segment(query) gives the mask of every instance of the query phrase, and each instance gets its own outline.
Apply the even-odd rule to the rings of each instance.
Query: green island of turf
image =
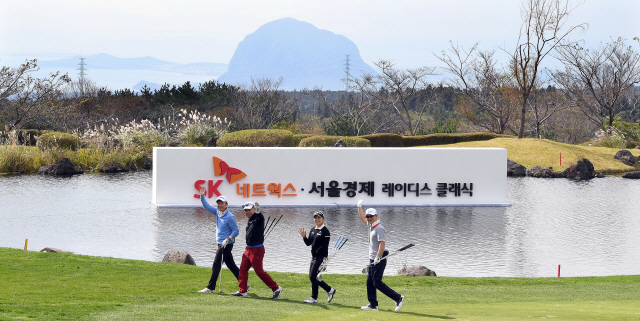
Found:
[[[42,253],[0,247],[0,320],[272,320],[523,320],[540,319],[573,320],[640,320],[640,276],[624,276],[561,278],[470,278],[448,277],[384,277],[386,283],[405,296],[405,303],[400,313],[393,312],[394,302],[379,294],[380,311],[362,311],[359,307],[366,304],[365,275],[326,275],[324,279],[338,290],[333,302],[326,304],[326,294],[320,291],[319,304],[305,304],[301,301],[310,297],[310,285],[307,274],[269,272],[284,289],[281,299],[271,300],[271,291],[250,271],[249,283],[253,285],[248,298],[230,297],[230,293],[237,291],[237,284],[229,270],[223,269],[222,294],[198,294],[210,276],[210,268],[185,265],[58,253]]]

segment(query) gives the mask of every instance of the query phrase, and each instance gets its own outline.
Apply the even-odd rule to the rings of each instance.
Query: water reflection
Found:
[[[618,178],[597,179],[586,182],[577,182],[561,179],[509,178],[508,183],[508,198],[513,207],[405,207],[377,208],[388,235],[387,247],[392,250],[413,242],[417,246],[389,260],[388,271],[392,274],[403,265],[424,265],[444,276],[503,276],[550,277],[556,275],[558,263],[562,265],[562,276],[640,274],[640,255],[637,250],[640,239],[640,216],[636,214],[640,204],[640,182]],[[171,249],[190,252],[199,266],[210,266],[214,255],[215,242],[215,217],[204,209],[155,208],[150,204],[151,172],[112,175],[85,174],[68,178],[57,178],[27,175],[0,178],[0,246],[21,248],[28,237],[31,250],[38,250],[47,246],[69,250],[75,253],[158,261]],[[266,217],[283,217],[266,241],[265,269],[270,270],[307,273],[311,249],[304,245],[296,229],[303,227],[308,230],[313,227],[312,213],[319,208],[287,208],[263,208]],[[367,261],[367,228],[360,220],[355,208],[325,208],[326,224],[333,236],[344,235],[350,239],[329,267],[329,273],[358,273]],[[232,208],[241,232],[233,252],[238,263],[244,248],[246,218],[240,208]]]

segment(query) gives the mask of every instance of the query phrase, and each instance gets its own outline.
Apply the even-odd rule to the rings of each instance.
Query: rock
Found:
[[[595,178],[603,178],[606,176],[602,173],[596,173]]]
[[[153,167],[153,158],[151,157],[147,157],[143,166],[144,169],[147,170],[151,170]]]
[[[635,145],[637,146],[633,149],[640,149],[640,145]]]
[[[162,262],[180,263],[183,264],[196,265],[195,262],[191,256],[186,252],[181,252],[174,250],[169,250],[162,260]]]
[[[552,167],[547,168],[543,168],[539,166],[534,166],[534,167],[527,169],[526,175],[531,177],[542,178],[551,178],[555,177],[553,172]]]
[[[578,180],[582,180],[591,179],[595,177],[595,171],[592,163],[587,159],[583,158],[583,159],[578,160],[576,164],[570,166],[563,171],[564,177],[571,179]]]
[[[210,138],[205,146],[206,147],[216,147],[217,145],[217,140],[218,138],[214,136]]]
[[[633,172],[627,172],[622,175],[623,178],[634,179],[640,179],[640,171],[635,171]]]
[[[631,166],[632,166],[639,160],[634,156],[633,156],[631,152],[627,150],[620,150],[615,154],[614,158],[620,160],[625,164]]]
[[[180,145],[182,143],[178,140],[173,140],[171,141],[170,141],[168,145],[170,146],[168,147],[176,147]]]
[[[408,266],[403,266],[402,268],[398,270],[398,275],[403,276],[437,276],[435,271],[431,270],[424,266],[414,266],[406,267]]]
[[[99,168],[99,171],[103,173],[111,173],[128,172],[129,170],[121,164],[120,163],[117,163],[113,164],[106,164]]]
[[[46,247],[39,252],[42,252],[59,253],[69,253],[71,252],[61,250],[59,249],[47,247]]]
[[[335,147],[347,147],[346,143],[344,141],[340,140],[338,140],[334,146]]]
[[[526,176],[527,172],[527,168],[513,161],[508,159],[507,166],[507,176],[512,177],[521,177]]]
[[[69,158],[63,158],[62,160],[56,163],[49,165],[41,167],[38,171],[39,174],[44,175],[50,175],[65,176],[79,174],[84,174],[83,170],[78,166],[75,166]]]

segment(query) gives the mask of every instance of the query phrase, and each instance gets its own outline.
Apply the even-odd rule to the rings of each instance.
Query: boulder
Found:
[[[116,163],[112,164],[106,164],[99,168],[99,171],[103,173],[111,173],[128,172],[129,170],[121,164],[119,163]]]
[[[547,168],[543,168],[539,166],[534,166],[534,167],[527,169],[526,176],[534,177],[539,178],[551,178],[555,177],[553,172],[552,167]]]
[[[636,179],[640,179],[640,171],[635,171],[633,172],[627,172],[622,175],[623,178]]]
[[[634,156],[633,156],[631,152],[627,150],[620,150],[615,154],[614,158],[620,160],[625,164],[631,166],[632,166],[639,160]]]
[[[68,158],[63,158],[62,160],[56,163],[50,165],[42,166],[38,171],[39,174],[44,175],[49,175],[66,176],[78,174],[84,174],[83,170],[78,166],[75,166],[72,161]]]
[[[144,169],[147,170],[151,170],[153,167],[153,158],[151,157],[147,157],[143,166]]]
[[[162,262],[180,263],[183,264],[196,265],[195,262],[191,256],[186,252],[181,252],[174,250],[169,250],[162,260]]]
[[[408,266],[403,266],[402,268],[398,270],[398,275],[403,276],[437,276],[435,271],[431,270],[424,266],[414,266],[406,267]]]
[[[46,247],[39,252],[42,252],[59,253],[69,253],[71,252],[61,250],[59,249],[47,247]]]
[[[217,145],[217,140],[218,138],[214,136],[210,138],[205,146],[206,147],[216,147]]]
[[[346,143],[344,141],[340,140],[338,140],[334,146],[335,147],[347,147]]]
[[[512,177],[521,177],[526,176],[527,172],[527,168],[513,161],[508,159],[507,162],[507,176]]]
[[[579,180],[593,179],[596,175],[593,165],[588,159],[583,158],[583,159],[578,160],[576,164],[570,166],[562,172],[563,176],[570,179]]]

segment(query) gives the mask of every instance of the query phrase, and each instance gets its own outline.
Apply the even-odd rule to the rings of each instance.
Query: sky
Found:
[[[407,68],[442,65],[433,55],[447,48],[450,40],[467,47],[479,41],[483,49],[512,48],[517,38],[521,23],[520,0],[327,0],[320,1],[304,0],[187,0],[179,1],[157,0],[80,0],[0,0],[0,66],[30,58],[48,59],[105,53],[122,58],[129,58],[149,56],[177,63],[209,62],[228,63],[238,44],[246,36],[267,22],[287,17],[311,23],[317,27],[346,36],[358,46],[362,57],[369,64],[380,59],[392,60],[398,67]],[[589,30],[573,37],[585,40],[588,47],[618,37],[629,39],[640,36],[640,0],[587,0],[573,11],[567,24],[589,23]]]

